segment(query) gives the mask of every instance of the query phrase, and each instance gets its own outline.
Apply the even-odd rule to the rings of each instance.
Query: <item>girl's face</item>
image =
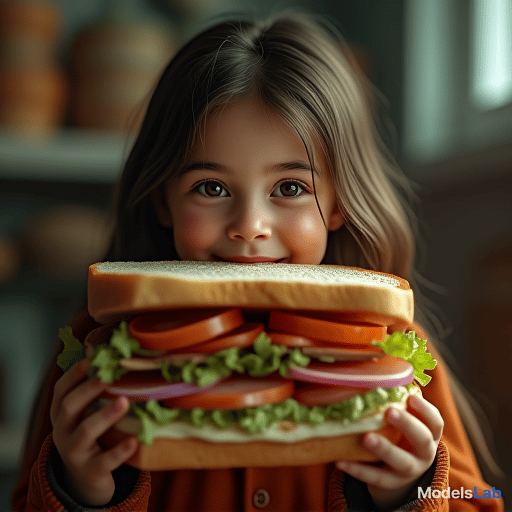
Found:
[[[336,203],[334,188],[322,152],[315,147],[314,160],[317,164],[314,186],[306,150],[298,134],[278,115],[255,98],[249,98],[230,104],[220,109],[208,119],[183,173],[169,182],[165,187],[164,202],[157,206],[158,217],[164,226],[173,228],[175,248],[182,260],[320,264],[326,251],[328,232],[322,220],[314,194],[314,190],[329,230],[337,230],[344,222]]]

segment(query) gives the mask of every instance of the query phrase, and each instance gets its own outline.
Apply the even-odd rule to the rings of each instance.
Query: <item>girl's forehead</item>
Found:
[[[294,140],[300,147],[305,149],[305,141],[294,125],[290,123],[272,107],[255,96],[249,96],[216,106],[205,113],[202,120],[196,127],[195,139],[195,147],[202,143],[216,141],[227,138],[238,139],[250,134],[255,138],[270,138],[269,142],[280,139]],[[306,139],[312,141],[318,139],[310,128]]]
[[[318,175],[328,174],[327,161],[320,145],[314,143],[309,151],[305,143],[296,130],[271,108],[256,98],[250,98],[226,104],[214,111],[201,131],[197,132],[195,142],[180,173],[182,177],[190,171],[208,169],[227,174],[233,173],[237,169],[244,169],[248,172],[263,172],[265,176],[288,170],[313,172]]]
[[[205,125],[210,125],[213,129],[215,124],[219,124],[228,122],[239,122],[243,124],[252,119],[264,120],[269,123],[276,123],[278,118],[284,122],[284,120],[277,114],[275,110],[262,100],[254,95],[251,95],[238,98],[209,109],[205,115]]]
[[[260,151],[267,148],[267,152],[276,151],[280,148],[282,152],[291,151],[303,154],[307,157],[307,152],[303,141],[295,129],[286,122],[280,115],[257,99],[250,98],[244,100],[233,102],[215,110],[198,131],[192,153],[206,152],[211,153],[222,153],[228,150],[236,151],[249,146],[257,147]]]
[[[257,92],[253,91],[233,98],[228,101],[221,99],[214,100],[202,113],[192,135],[192,140],[185,156],[184,165],[204,161],[214,161],[220,152],[226,150],[234,155],[238,154],[241,147],[252,146],[255,152],[261,154],[268,154],[271,148],[279,148],[281,154],[275,154],[274,159],[270,158],[268,164],[298,161],[306,162],[313,170],[317,169],[321,172],[331,168],[329,152],[325,143],[314,127],[315,123],[310,120],[306,113],[289,105],[283,105],[283,115],[268,102],[260,97]],[[184,168],[178,173],[182,175]]]

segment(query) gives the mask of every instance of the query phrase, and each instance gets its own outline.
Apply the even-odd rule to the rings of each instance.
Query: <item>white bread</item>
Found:
[[[92,265],[89,269],[88,292],[88,306],[91,316],[100,323],[115,322],[126,316],[152,310],[200,307],[237,307],[255,309],[285,309],[346,312],[353,321],[365,321],[387,326],[392,330],[403,330],[412,323],[414,312],[413,293],[406,280],[387,274],[343,266],[283,264],[273,263],[247,264],[216,262],[166,261],[160,262],[105,262]]]

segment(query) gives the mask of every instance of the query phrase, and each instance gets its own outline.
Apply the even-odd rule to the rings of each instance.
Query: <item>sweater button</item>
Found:
[[[258,508],[264,508],[269,504],[270,498],[269,493],[264,489],[259,489],[254,493],[253,497],[253,501],[254,505]]]

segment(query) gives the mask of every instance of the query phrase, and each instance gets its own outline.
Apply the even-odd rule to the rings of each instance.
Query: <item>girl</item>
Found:
[[[380,142],[370,114],[370,89],[349,58],[343,43],[317,21],[304,15],[286,14],[265,22],[226,22],[209,29],[188,43],[169,64],[152,96],[142,128],[126,164],[118,191],[117,228],[107,260],[147,260],[170,259],[249,261],[320,264],[325,263],[359,266],[402,276],[412,282],[414,251],[412,219],[391,184],[408,193],[406,181],[400,176]],[[409,413],[390,408],[385,418],[403,432],[406,442],[396,446],[370,432],[363,441],[382,461],[376,464],[338,462],[304,467],[174,471],[149,474],[123,464],[137,448],[134,438],[104,453],[97,444],[98,437],[128,411],[124,397],[89,417],[83,413],[105,386],[95,379],[86,380],[86,365],[80,362],[63,376],[54,364],[36,407],[19,482],[13,496],[13,510],[84,510],[102,506],[114,511],[150,510],[154,511],[317,510],[392,510],[402,506],[408,510],[503,510],[498,498],[434,498],[449,487],[475,489],[480,496],[488,487],[483,481],[453,401],[442,361],[438,364],[434,381],[424,390],[424,398],[409,399]],[[75,322],[74,332],[81,340],[96,325],[85,314]]]

